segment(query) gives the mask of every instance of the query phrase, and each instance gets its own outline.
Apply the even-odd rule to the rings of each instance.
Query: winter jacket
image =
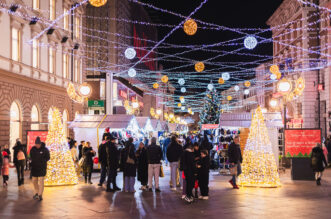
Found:
[[[133,177],[137,176],[136,175],[136,165],[137,161],[136,159],[134,145],[131,143],[127,143],[126,147],[121,151],[121,164],[124,176]],[[134,164],[127,163],[128,156],[129,157],[134,160]]]
[[[204,138],[200,145],[200,149],[202,150],[206,150],[209,151],[214,147],[212,145],[207,138]]]
[[[151,164],[160,164],[162,157],[162,151],[161,147],[155,144],[152,144],[147,147],[147,155],[148,163]]]
[[[172,140],[168,137],[164,139],[163,144],[163,150],[166,150],[171,141]]]
[[[209,156],[207,156],[205,157],[200,159],[199,163],[197,164],[201,166],[202,167],[198,168],[198,175],[199,177],[203,177],[207,175],[209,175],[210,164],[210,160]]]
[[[79,155],[78,154],[79,161],[82,157],[83,153],[83,146],[81,143],[78,147],[78,151]]]
[[[9,169],[10,165],[9,163],[9,159],[8,157],[4,157],[3,160],[1,171],[2,175],[4,175],[8,176],[9,174]],[[0,156],[1,158],[1,154]],[[0,166],[1,168],[1,164]]]
[[[99,163],[105,166],[107,165],[107,157],[106,146],[109,141],[103,141],[102,144],[101,143],[98,149],[98,155]]]
[[[185,176],[193,176],[194,173],[196,168],[195,165],[194,159],[194,155],[193,150],[187,149],[183,152],[182,160],[183,168],[182,166]]]
[[[327,166],[327,164],[323,151],[323,149],[319,147],[315,147],[312,149],[311,158],[311,166],[314,172],[320,172],[324,171],[325,166]]]
[[[146,182],[148,178],[148,164],[147,155],[147,151],[146,147],[141,148],[143,149],[138,149],[136,152],[137,161],[138,165],[138,180],[141,182]]]
[[[110,169],[114,170],[117,170],[119,167],[119,152],[115,144],[115,143],[108,142],[106,145],[107,159],[107,165]]]
[[[94,152],[92,147],[84,147],[83,150],[84,161],[83,165],[84,167],[93,166],[93,157],[95,156],[95,152]]]
[[[228,149],[228,156],[229,158],[228,162],[231,163],[237,164],[238,162],[242,163],[242,159],[241,150],[239,145],[234,143],[233,141],[229,146]]]
[[[46,176],[47,166],[47,161],[51,160],[50,159],[50,155],[49,150],[45,147],[40,147],[38,150],[38,148],[34,146],[30,151],[31,167],[31,175],[34,177],[42,177]]]
[[[182,146],[180,145],[176,142],[172,142],[168,145],[167,149],[167,153],[166,151],[167,158],[169,162],[178,162],[180,158],[183,151]]]
[[[14,154],[13,161],[15,165],[18,161],[17,156],[19,151],[22,151],[24,154],[26,159],[27,156],[26,155],[25,149],[22,144],[18,141],[14,147],[13,146]]]

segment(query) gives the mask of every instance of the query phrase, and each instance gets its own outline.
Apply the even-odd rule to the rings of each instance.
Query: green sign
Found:
[[[96,108],[99,107],[97,108],[104,107],[104,100],[88,100],[88,107],[95,108]]]

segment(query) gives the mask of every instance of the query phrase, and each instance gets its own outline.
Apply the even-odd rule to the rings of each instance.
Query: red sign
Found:
[[[40,137],[41,141],[42,142],[46,142],[47,134],[48,136],[48,131],[28,131],[27,134],[27,151],[28,155],[31,149],[35,144],[35,141],[38,136]]]
[[[202,124],[202,128],[200,129],[204,130],[217,129],[219,126],[219,124]]]
[[[291,119],[291,123],[296,124],[303,124],[303,119],[301,118],[297,119]]]
[[[126,99],[127,99],[127,93],[125,91],[121,90],[120,89],[119,94],[120,96]]]
[[[321,143],[321,130],[319,129],[292,129],[294,130],[288,129],[290,130],[285,130],[285,153],[286,157],[309,157],[313,147],[315,147],[317,143]]]
[[[143,102],[139,102],[139,106],[142,107],[144,107],[144,103]]]

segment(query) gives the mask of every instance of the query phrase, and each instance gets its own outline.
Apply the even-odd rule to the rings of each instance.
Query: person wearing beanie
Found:
[[[32,147],[30,151],[31,163],[31,167],[32,183],[33,181],[35,196],[34,194],[33,199],[41,201],[43,200],[42,193],[43,195],[44,185],[44,178],[46,175],[47,167],[47,163],[50,159],[50,154],[48,149],[46,148],[45,143],[41,142],[40,137],[37,137],[35,141],[35,146]]]

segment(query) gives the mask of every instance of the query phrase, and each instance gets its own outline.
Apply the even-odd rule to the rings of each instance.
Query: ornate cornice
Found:
[[[284,0],[282,4],[278,7],[271,17],[270,17],[266,23],[270,26],[274,26],[282,24],[284,24],[290,21],[294,14],[296,14],[302,7],[302,6],[298,1],[294,0]]]

